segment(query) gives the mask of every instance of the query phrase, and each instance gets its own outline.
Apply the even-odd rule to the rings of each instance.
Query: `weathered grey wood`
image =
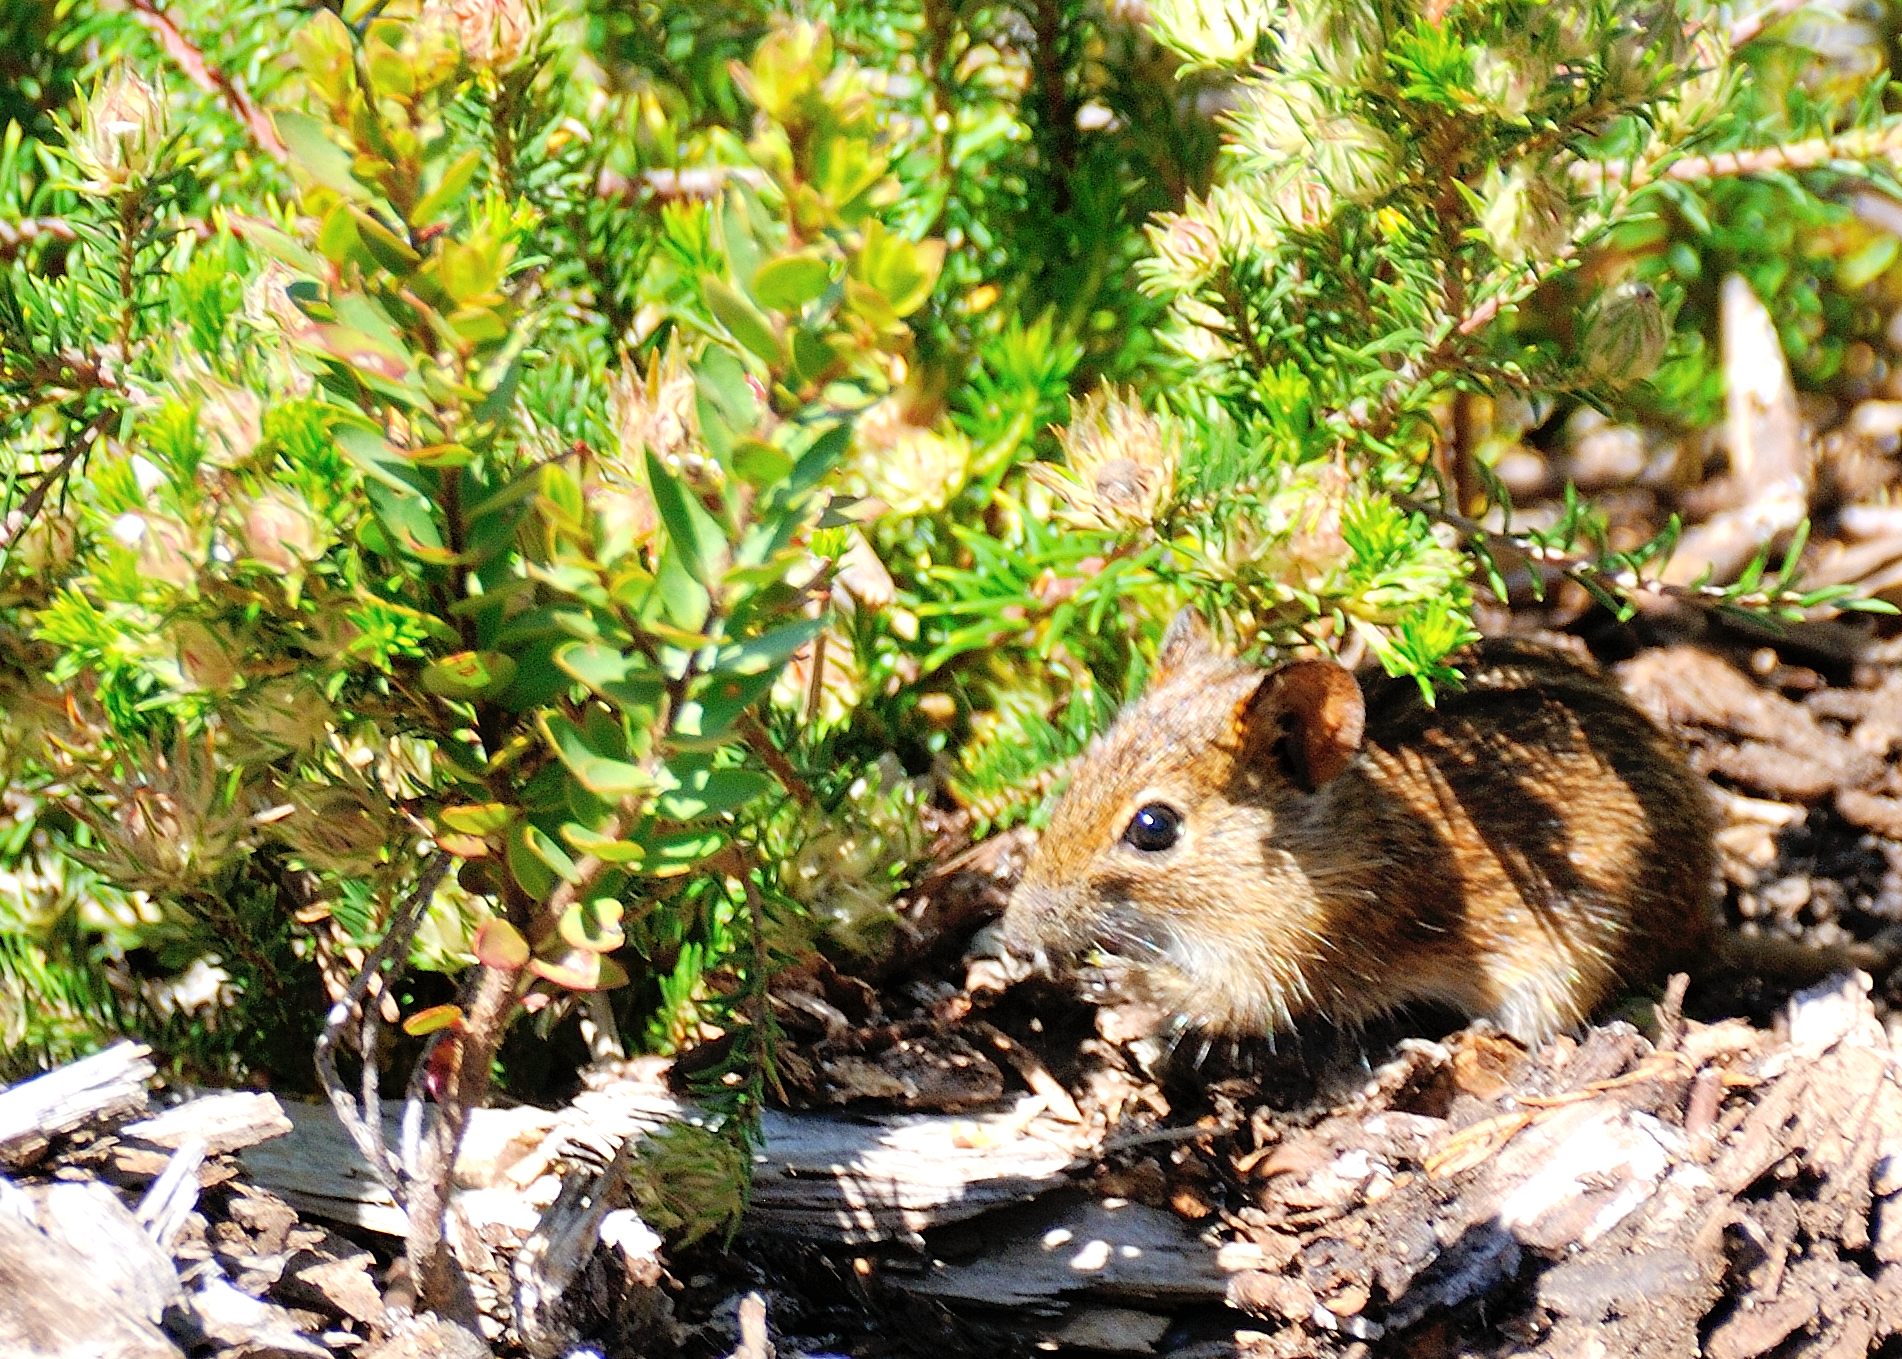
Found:
[[[202,1142],[208,1155],[220,1155],[290,1133],[292,1127],[280,1101],[273,1094],[238,1091],[209,1092],[146,1118],[127,1124],[121,1131],[124,1136],[174,1150],[194,1138]]]
[[[199,1186],[198,1173],[206,1157],[205,1144],[193,1137],[178,1148],[164,1170],[153,1182],[139,1205],[136,1216],[139,1223],[162,1249],[170,1249],[197,1203]]]
[[[1849,979],[1798,995],[1776,1034],[1738,1024],[1678,1027],[1662,1052],[1625,1025],[1606,1026],[1530,1058],[1526,1075],[1457,1120],[1395,1110],[1371,1095],[1271,1144],[1250,1168],[1259,1209],[1250,1239],[1234,1241],[1234,1221],[1207,1235],[1167,1211],[1060,1191],[1098,1147],[1077,1127],[1035,1116],[1036,1102],[972,1117],[769,1114],[757,1166],[751,1228],[826,1243],[924,1242],[924,1263],[894,1257],[876,1276],[884,1287],[935,1304],[986,1310],[1014,1332],[1139,1355],[1157,1343],[1161,1318],[1186,1305],[1226,1304],[1308,1337],[1316,1353],[1358,1340],[1401,1345],[1408,1330],[1529,1279],[1559,1325],[1547,1355],[1606,1325],[1610,1354],[1625,1352],[1616,1336],[1663,1310],[1671,1344],[1691,1345],[1726,1287],[1720,1225],[1783,1164],[1815,1187],[1803,1210],[1832,1249],[1870,1252],[1889,1272],[1858,1284],[1877,1301],[1790,1304],[1791,1325],[1828,1338],[1902,1294],[1902,1063],[1869,1005],[1867,979]],[[460,1172],[459,1212],[502,1257],[525,1241],[557,1186],[562,1162],[602,1158],[625,1139],[695,1115],[654,1082],[629,1079],[583,1095],[570,1109],[479,1112]],[[323,1108],[289,1106],[294,1134],[244,1153],[256,1181],[310,1210],[395,1231],[401,1220]],[[1724,1341],[1739,1356],[1777,1328],[1739,1325]]]
[[[965,1230],[972,1257],[952,1264],[934,1258],[921,1275],[904,1281],[905,1290],[942,1300],[1013,1309],[1046,1309],[1057,1302],[1084,1297],[1157,1305],[1218,1304],[1225,1301],[1231,1274],[1219,1261],[1217,1247],[1175,1214],[1128,1201],[1079,1198],[1063,1193]],[[952,1249],[934,1237],[933,1255]]]
[[[147,1103],[146,1083],[156,1074],[147,1046],[125,1041],[93,1056],[0,1090],[0,1167],[18,1168],[35,1162],[56,1138],[93,1123],[109,1123],[143,1112]]]
[[[1065,1181],[1066,1172],[1088,1154],[1089,1142],[1081,1131],[1013,1110],[954,1117],[767,1113],[763,1124],[764,1146],[756,1161],[751,1223],[757,1229],[846,1244],[901,1239],[1029,1198]],[[573,1142],[611,1145],[693,1116],[692,1111],[657,1086],[627,1083],[584,1093],[564,1112],[481,1110],[475,1114],[457,1178],[464,1187],[524,1182],[524,1165],[544,1164]],[[308,1213],[390,1235],[402,1233],[402,1216],[325,1107],[288,1102],[283,1106],[294,1131],[280,1140],[246,1149],[241,1155],[250,1179]],[[468,1207],[490,1217],[479,1199]]]
[[[284,1137],[246,1148],[239,1153],[248,1181],[279,1196],[302,1214],[391,1236],[403,1236],[407,1221],[362,1158],[327,1104],[287,1100],[281,1107],[292,1128]],[[387,1126],[393,1136],[397,1125],[392,1117]]]
[[[168,1259],[163,1258],[122,1206],[102,1186],[73,1184],[52,1186],[58,1193],[23,1191],[0,1180],[0,1353],[12,1359],[182,1359],[182,1351],[155,1324],[161,1309],[179,1293],[178,1280]],[[49,1217],[60,1227],[57,1234],[44,1230],[39,1221]]]

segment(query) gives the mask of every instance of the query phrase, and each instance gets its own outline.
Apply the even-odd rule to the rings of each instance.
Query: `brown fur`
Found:
[[[1218,653],[1196,627],[1182,621],[1170,631],[1156,682],[1085,755],[1004,916],[1005,938],[1019,947],[1072,958],[1092,953],[1131,995],[1217,1033],[1270,1033],[1312,1013],[1351,1025],[1413,1000],[1445,1003],[1530,1041],[1581,1023],[1624,982],[1645,980],[1710,949],[1711,818],[1702,787],[1675,744],[1593,668],[1550,649],[1513,641],[1484,642],[1461,658],[1468,682],[1427,708],[1413,682],[1373,678],[1356,687],[1338,667],[1310,661],[1269,673]],[[1174,847],[1143,852],[1121,839],[1137,808],[1162,802],[1183,814]]]

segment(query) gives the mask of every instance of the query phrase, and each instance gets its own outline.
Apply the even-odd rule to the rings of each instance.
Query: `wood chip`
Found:
[[[292,1126],[276,1096],[266,1093],[227,1091],[203,1095],[121,1128],[121,1135],[158,1146],[175,1149],[194,1137],[202,1142],[208,1155],[220,1155],[290,1133]]]

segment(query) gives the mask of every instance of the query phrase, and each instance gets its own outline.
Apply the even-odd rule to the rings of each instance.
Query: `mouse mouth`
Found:
[[[1175,1001],[1193,990],[1183,965],[1174,929],[1131,907],[1121,906],[1106,912],[1097,922],[1093,934],[1073,956],[1078,981],[1086,996],[1097,1003],[1139,1002],[1176,1008]]]
[[[1075,975],[1085,998],[1101,1006],[1143,1006],[1163,1013],[1174,1023],[1217,1033],[1259,1033],[1285,1027],[1291,1019],[1287,996],[1268,965],[1250,966],[1245,941],[1233,937],[1209,938],[1182,924],[1126,909],[1106,914]]]

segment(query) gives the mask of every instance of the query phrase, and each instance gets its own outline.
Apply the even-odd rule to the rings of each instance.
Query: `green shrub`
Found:
[[[1461,536],[1487,469],[1449,465],[1441,425],[1455,393],[1509,391],[1617,405],[1708,388],[1687,329],[1698,304],[1677,236],[1701,269],[1768,266],[1714,220],[1771,194],[1819,229],[1833,219],[1817,193],[1864,164],[1690,192],[1690,156],[1881,125],[1880,96],[1792,105],[1754,66],[1730,64],[1714,10],[1617,0],[1407,6],[1395,0],[1152,0],[1147,21],[1077,0],[810,6],[799,23],[767,4],[179,4],[158,23],[43,6],[24,19],[0,177],[0,470],[7,488],[0,638],[6,769],[33,796],[6,860],[50,867],[0,922],[0,974],[17,994],[58,972],[96,982],[162,942],[162,975],[211,958],[225,977],[210,1003],[185,1012],[148,987],[130,1011],[79,985],[55,1026],[13,1039],[52,1056],[96,1025],[171,1026],[169,1051],[196,1070],[258,1066],[295,1085],[322,1011],[433,855],[452,859],[397,998],[458,1054],[442,1093],[478,1100],[517,1000],[545,1031],[579,1007],[662,1050],[718,1025],[736,1039],[715,1099],[742,1133],[772,1080],[771,969],[802,951],[887,948],[890,902],[925,851],[920,807],[948,794],[982,827],[1019,819],[1141,674],[1163,618],[1187,600],[1249,644],[1363,645],[1393,673],[1445,679],[1492,541]],[[1711,596],[1791,608],[1790,581],[1761,573]],[[1649,552],[1567,565],[1608,597]],[[1820,298],[1816,271],[1786,273],[1790,316]],[[1584,504],[1542,547],[1591,546]],[[478,980],[456,1001],[443,977],[477,963]]]

